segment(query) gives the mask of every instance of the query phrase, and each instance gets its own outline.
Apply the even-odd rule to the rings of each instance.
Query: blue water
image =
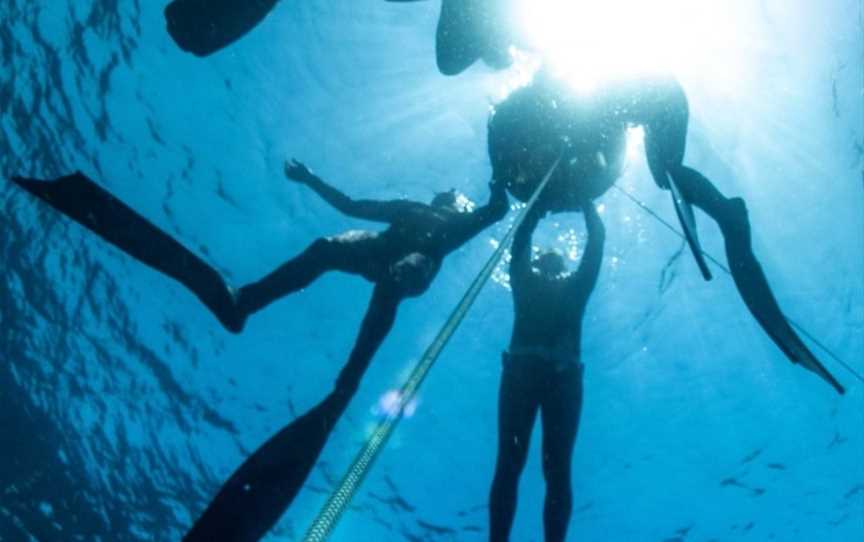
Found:
[[[161,1],[3,0],[0,11],[0,174],[49,178],[80,169],[214,264],[235,285],[255,280],[320,236],[369,225],[342,216],[281,175],[282,160],[295,156],[354,197],[429,199],[435,191],[456,187],[478,202],[487,197],[486,115],[508,77],[479,66],[454,79],[435,71],[433,37],[439,3],[389,4],[374,0],[283,2],[260,28],[233,47],[204,61],[178,51],[164,32]],[[346,357],[372,288],[359,278],[333,275],[253,316],[242,336],[229,335],[183,288],[126,257],[3,181],[0,186],[0,540],[178,540],[232,470],[268,436],[323,397]],[[690,541],[723,540],[850,541],[864,538],[864,386],[820,349],[815,351],[850,391],[841,398],[816,377],[790,364],[754,323],[725,272],[705,284],[680,239],[615,190],[601,200],[608,233],[606,264],[584,320],[585,400],[574,460],[575,505],[569,540]],[[712,178],[725,193],[746,198],[754,227],[754,245],[786,313],[859,371],[864,371],[864,42],[859,0],[762,2],[750,21],[770,43],[745,60],[755,69],[746,89],[729,94],[686,79],[692,113],[687,162]],[[486,538],[486,501],[494,465],[499,355],[509,338],[513,306],[501,273],[489,284],[425,384],[416,414],[400,426],[332,540],[474,541]],[[449,257],[427,296],[404,303],[395,326],[307,485],[270,539],[298,540],[376,419],[374,407],[388,390],[398,386],[510,224],[513,214]],[[513,540],[539,541],[543,487],[536,436],[522,486]],[[619,184],[674,224],[668,195],[655,188],[642,161],[637,159]],[[537,241],[578,251],[585,240],[580,216],[564,216],[544,224]],[[706,250],[722,257],[722,242],[714,224],[699,216]]]

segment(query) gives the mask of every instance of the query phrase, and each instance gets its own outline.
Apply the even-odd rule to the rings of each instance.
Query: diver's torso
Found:
[[[448,243],[448,237],[453,233],[454,225],[454,219],[458,219],[458,213],[429,206],[418,204],[417,208],[412,209],[401,216],[383,233],[392,247],[392,258],[398,258],[412,252],[418,252],[439,260],[445,256]]]
[[[375,281],[388,283],[397,288],[407,297],[419,295],[427,289],[439,270],[442,261],[447,252],[448,238],[453,232],[454,212],[419,204],[416,208],[408,210],[401,216],[386,230],[378,234],[377,251],[374,257],[377,269]]]
[[[580,362],[580,343],[582,319],[588,298],[573,289],[578,286],[562,279],[549,281],[534,274],[520,290],[514,292],[515,317],[509,352],[514,355],[533,355],[550,358],[551,361],[566,362]]]

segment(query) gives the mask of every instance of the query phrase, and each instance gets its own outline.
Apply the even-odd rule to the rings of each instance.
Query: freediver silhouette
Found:
[[[586,201],[581,206],[585,219],[588,239],[577,270],[568,273],[563,255],[553,251],[543,253],[532,261],[532,235],[544,211],[538,205],[532,209],[517,231],[511,250],[510,281],[515,311],[513,330],[509,348],[504,354],[498,406],[498,455],[489,503],[491,542],[507,542],[516,510],[519,478],[526,462],[532,430],[539,410],[542,418],[542,465],[546,488],[543,518],[545,542],[564,542],[572,508],[571,461],[582,406],[582,382],[581,329],[587,302],[596,285],[602,262],[605,229],[593,203]]]
[[[360,275],[377,284],[354,347],[331,392],[322,402],[287,426],[256,451],[229,479],[184,539],[188,542],[213,540],[256,541],[274,525],[302,487],[334,426],[352,398],[371,359],[392,327],[399,303],[405,298],[418,296],[426,290],[438,271],[444,257],[506,214],[509,204],[504,184],[492,182],[490,202],[472,212],[462,213],[455,208],[456,196],[452,191],[438,194],[430,205],[408,201],[353,201],[322,181],[300,163],[286,164],[286,176],[310,187],[333,206],[350,216],[389,223],[390,227],[382,233],[350,232],[338,238],[318,242],[296,260],[307,258],[315,264],[301,263],[307,272],[298,273],[290,262],[251,288],[256,299],[266,300],[282,292],[288,284],[305,283],[322,268],[331,266],[343,271]]]
[[[508,50],[509,45],[502,30],[505,26],[496,16],[504,10],[493,10],[490,6],[499,4],[501,0],[443,0],[436,32],[436,58],[439,71],[445,75],[457,75],[481,59],[488,65],[496,69],[507,67],[511,62]],[[168,32],[180,48],[200,57],[209,56],[233,44],[261,23],[276,6],[279,0],[174,0],[164,9]],[[392,3],[422,2],[427,0],[385,0]]]
[[[327,271],[338,271],[361,276],[376,284],[353,349],[330,394],[315,407],[286,426],[261,447],[233,474],[184,540],[259,540],[275,523],[303,485],[334,426],[352,398],[371,359],[393,326],[400,301],[423,294],[436,276],[445,257],[505,215],[510,207],[503,183],[492,182],[489,203],[472,211],[460,212],[455,191],[436,194],[430,205],[408,200],[379,201],[353,200],[318,177],[302,164],[295,161],[285,163],[285,176],[292,181],[309,187],[337,210],[351,217],[390,224],[383,232],[354,231],[316,240],[306,250],[259,281],[235,290],[227,286],[219,273],[207,263],[79,172],[53,181],[13,178],[13,182],[133,257],[185,285],[209,308],[229,331],[240,332],[248,316],[280,298],[304,288]]]
[[[507,182],[512,195],[524,201],[542,174],[543,167],[554,160],[562,145],[566,146],[564,167],[560,168],[544,193],[547,207],[554,211],[578,209],[581,201],[601,196],[616,182],[624,169],[627,128],[642,126],[648,165],[655,183],[663,190],[675,190],[678,214],[695,254],[702,258],[689,205],[697,206],[717,223],[723,236],[731,275],[744,302],[762,328],[791,361],[820,376],[841,395],[845,389],[825,368],[791,327],[776,301],[763,270],[752,251],[750,222],[743,198],[726,198],[702,173],[683,164],[689,114],[687,98],[678,81],[670,77],[636,78],[608,82],[589,92],[574,92],[548,77],[540,76],[534,83],[516,91],[497,107],[489,126],[489,151],[495,178]]]

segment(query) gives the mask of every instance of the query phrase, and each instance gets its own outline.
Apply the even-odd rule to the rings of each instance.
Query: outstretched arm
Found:
[[[417,206],[417,203],[405,200],[382,201],[368,200],[354,200],[311,172],[304,164],[295,160],[285,162],[284,173],[288,179],[306,185],[314,191],[329,204],[339,211],[346,215],[362,219],[388,223],[392,223],[402,214]]]
[[[472,238],[487,227],[503,218],[509,209],[509,202],[506,192],[505,183],[493,180],[489,185],[491,194],[487,204],[474,210],[473,212],[460,215],[453,220],[452,230],[448,236],[448,243],[447,252],[453,251]]]
[[[588,242],[577,271],[567,279],[581,290],[587,294],[594,290],[602,263],[605,240],[605,228],[599,215],[593,203],[589,201],[582,206],[588,233]]]

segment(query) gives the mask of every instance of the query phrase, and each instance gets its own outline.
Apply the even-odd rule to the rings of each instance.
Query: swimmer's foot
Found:
[[[221,306],[215,307],[213,311],[220,322],[227,330],[233,333],[240,333],[244,329],[247,316],[240,303],[240,297],[241,291],[233,287],[226,284],[224,289],[228,294],[226,299],[222,300]]]
[[[236,295],[226,286],[222,277],[212,266],[164,231],[111,194],[80,171],[54,180],[42,180],[13,177],[11,181],[69,219],[76,222],[131,257],[177,281],[198,297],[216,316],[228,330],[237,333],[242,329],[248,312],[238,310]]]

